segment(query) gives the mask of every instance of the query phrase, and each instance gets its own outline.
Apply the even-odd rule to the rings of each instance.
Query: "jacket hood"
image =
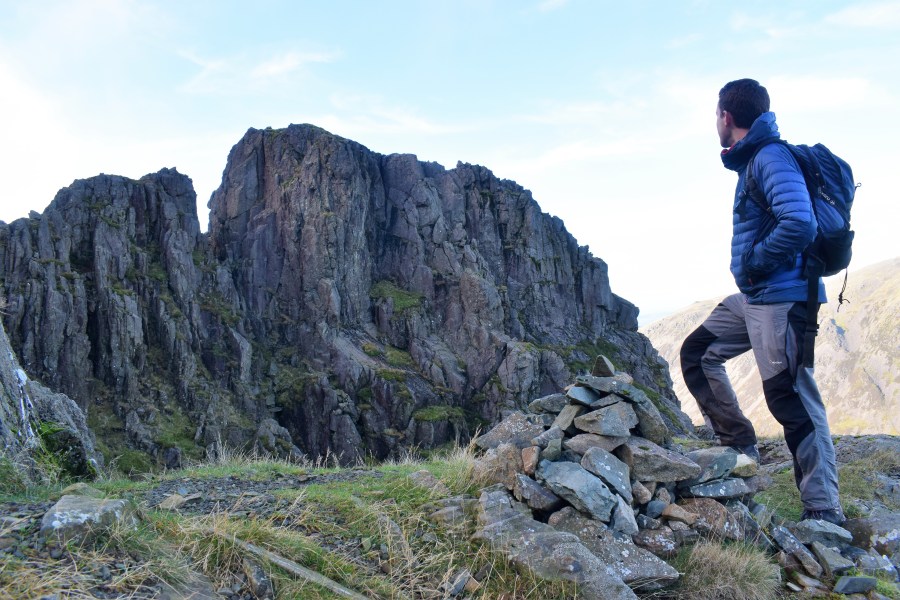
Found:
[[[779,139],[780,135],[776,121],[775,113],[770,111],[762,114],[754,121],[747,135],[730,148],[723,151],[721,155],[724,166],[732,171],[741,171],[749,161],[757,147],[763,142],[773,139]]]

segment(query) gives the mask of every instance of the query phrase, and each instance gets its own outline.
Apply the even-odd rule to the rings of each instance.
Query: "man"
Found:
[[[723,150],[721,156],[725,167],[739,173],[734,202],[731,268],[740,293],[725,298],[696,330],[687,337],[680,352],[683,377],[706,419],[721,442],[759,461],[756,436],[753,426],[741,411],[723,362],[752,349],[763,381],[763,388],[768,408],[784,429],[785,439],[794,459],[795,478],[804,508],[803,518],[823,519],[840,525],[845,519],[839,501],[835,456],[824,405],[813,378],[813,368],[803,367],[803,337],[806,326],[808,285],[804,272],[804,250],[816,236],[816,220],[801,170],[786,146],[771,141],[780,139],[774,113],[770,112],[768,91],[753,79],[742,79],[728,83],[720,90],[715,122]],[[748,165],[760,190],[764,193],[767,210],[745,193]],[[818,280],[818,302],[825,302],[824,285]]]

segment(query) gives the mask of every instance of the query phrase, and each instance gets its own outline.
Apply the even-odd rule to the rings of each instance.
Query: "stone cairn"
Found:
[[[474,443],[486,452],[476,461],[474,477],[491,484],[483,490],[477,506],[478,528],[475,535],[512,561],[544,578],[578,582],[580,598],[637,598],[632,590],[653,591],[676,583],[680,574],[663,559],[671,557],[683,546],[704,538],[750,542],[774,555],[794,580],[786,583],[791,590],[824,591],[823,577],[832,580],[854,567],[865,573],[896,573],[891,562],[870,545],[847,551],[855,537],[849,531],[822,521],[784,522],[752,497],[772,483],[754,460],[727,447],[702,448],[684,454],[673,450],[670,433],[653,402],[626,373],[618,372],[607,358],[600,356],[590,376],[581,376],[564,391],[531,401],[528,413],[514,412]],[[833,590],[844,593],[874,587],[874,578],[841,576]]]

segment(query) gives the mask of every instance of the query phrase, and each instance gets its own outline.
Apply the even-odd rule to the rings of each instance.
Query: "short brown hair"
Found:
[[[767,90],[754,79],[739,79],[726,84],[719,92],[719,109],[731,113],[737,127],[748,129],[761,114],[770,110],[770,100]]]

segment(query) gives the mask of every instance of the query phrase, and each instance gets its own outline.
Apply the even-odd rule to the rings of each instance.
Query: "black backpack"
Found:
[[[758,152],[769,143],[780,143],[785,145],[797,161],[805,180],[817,221],[817,236],[804,252],[806,268],[805,273],[809,283],[807,307],[807,330],[804,366],[812,366],[814,340],[818,327],[816,320],[818,309],[818,277],[833,275],[847,268],[852,256],[852,244],[855,234],[850,228],[850,214],[856,191],[860,184],[855,183],[849,164],[820,143],[813,146],[790,144],[781,140],[770,140],[756,149],[748,164],[743,193],[771,215],[772,211],[765,195],[752,175],[752,166]],[[843,297],[847,281],[847,275],[845,270],[844,284],[838,297],[839,307],[846,301]]]

